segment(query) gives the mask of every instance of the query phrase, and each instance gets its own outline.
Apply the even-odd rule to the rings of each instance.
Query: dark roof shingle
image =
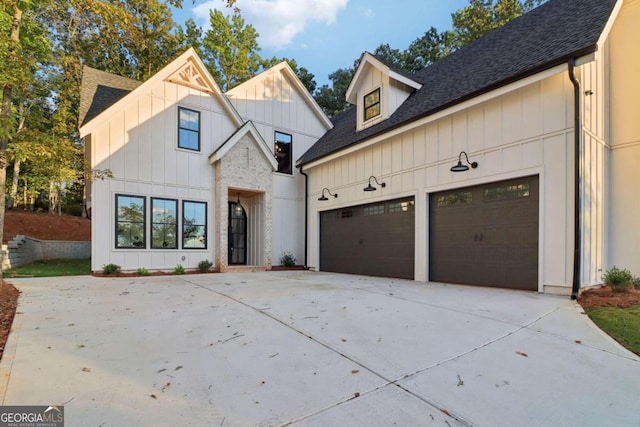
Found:
[[[81,91],[79,113],[79,127],[84,125],[128,94],[142,84],[141,82],[95,69],[84,65],[81,87]]]
[[[616,0],[550,0],[542,5],[418,72],[415,76],[423,87],[411,95],[387,120],[359,132],[356,131],[356,107],[352,108],[332,119],[335,127],[322,136],[297,162],[303,165],[415,120],[432,114],[479,95],[576,58],[594,52],[597,48],[597,43],[615,7]]]

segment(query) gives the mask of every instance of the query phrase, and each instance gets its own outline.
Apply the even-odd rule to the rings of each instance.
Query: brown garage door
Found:
[[[415,227],[414,198],[405,198],[395,200],[328,211],[320,213],[320,270],[326,271],[377,276],[414,279],[414,233]]]
[[[432,194],[430,200],[429,281],[480,285],[531,290],[538,290],[538,218],[539,188],[537,176],[516,179]]]

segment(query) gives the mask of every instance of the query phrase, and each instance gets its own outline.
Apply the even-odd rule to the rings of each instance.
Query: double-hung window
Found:
[[[178,113],[179,117],[178,124],[178,147],[181,148],[196,151],[200,151],[200,112],[181,107],[178,107]]]
[[[183,224],[182,237],[183,241],[182,245],[184,249],[203,249],[207,248],[207,237],[206,233],[207,227],[207,205],[205,202],[183,201]]]
[[[145,236],[145,232],[146,226],[145,221],[146,201],[145,197],[125,195],[118,194],[116,197],[116,248],[144,248],[146,243]]]
[[[380,93],[380,87],[364,96],[364,122],[378,116],[381,114]]]
[[[178,249],[178,231],[177,200],[157,198],[151,198],[151,249]]]

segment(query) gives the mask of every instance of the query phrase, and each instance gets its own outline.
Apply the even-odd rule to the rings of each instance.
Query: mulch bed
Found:
[[[584,291],[578,298],[578,303],[585,309],[596,307],[608,307],[627,308],[634,305],[640,305],[640,289],[632,289],[627,292],[613,292],[610,287],[601,287]]]
[[[2,281],[0,284],[0,359],[3,353],[5,345],[12,325],[17,306],[18,297],[20,293],[14,286],[9,283]]]

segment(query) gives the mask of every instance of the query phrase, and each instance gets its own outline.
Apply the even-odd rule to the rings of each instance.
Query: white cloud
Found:
[[[363,9],[363,15],[367,18],[374,18],[375,16],[375,12],[370,8],[367,8]]]
[[[241,13],[246,23],[251,24],[260,35],[259,42],[262,47],[274,49],[282,49],[291,44],[295,36],[303,32],[308,24],[315,23],[330,25],[335,23],[338,12],[345,9],[349,0],[237,0],[235,6],[241,9]],[[217,9],[227,13],[228,9],[224,7],[224,3],[220,0],[210,0],[193,8],[193,14],[206,29],[209,24],[209,10]]]

